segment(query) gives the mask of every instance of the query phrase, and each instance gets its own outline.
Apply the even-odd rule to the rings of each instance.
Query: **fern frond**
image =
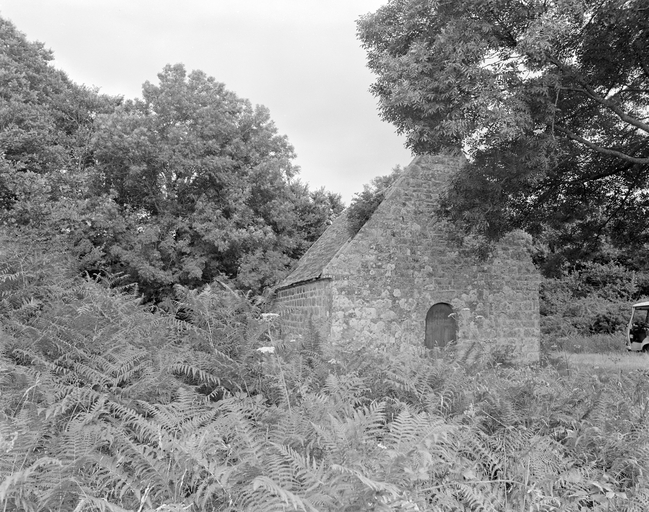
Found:
[[[363,440],[377,440],[382,438],[385,433],[386,417],[385,413],[386,407],[385,402],[375,402],[366,407],[356,409],[353,413],[353,422],[355,427],[363,430]]]
[[[503,505],[500,501],[497,496],[490,492],[490,488],[477,485],[471,485],[459,482],[453,482],[453,486],[458,497],[458,501],[470,510],[477,510],[487,512],[501,512]]]
[[[98,498],[90,495],[85,495],[79,502],[74,509],[73,512],[87,512],[85,511],[94,512],[133,512],[123,508],[116,504],[110,502],[104,498]]]
[[[33,462],[29,467],[15,471],[11,474],[5,477],[3,482],[0,485],[0,504],[9,502],[9,500],[21,502],[25,498],[29,500],[36,500],[37,496],[35,492],[37,488],[35,484],[43,485],[44,473],[49,467],[54,466],[59,468],[63,465],[61,461],[55,458],[49,457],[41,457]],[[24,493],[29,493],[29,496],[25,496]]]
[[[187,363],[177,363],[170,366],[170,371],[175,374],[189,376],[195,381],[201,384],[206,384],[217,387],[221,387],[221,379],[207,371]]]
[[[454,429],[446,423],[440,418],[431,417],[425,413],[412,414],[409,409],[404,408],[389,425],[389,432],[385,439],[385,443],[388,447],[401,453],[407,453],[415,446],[432,436],[436,442],[446,438],[446,435]]]
[[[287,506],[291,506],[293,510],[301,510],[305,512],[318,512],[318,510],[306,499],[300,497],[279,485],[271,479],[265,476],[257,476],[252,482],[252,487],[253,491],[257,491],[263,489],[272,495],[277,497]]]
[[[649,491],[645,489],[640,489],[639,491],[633,494],[623,512],[646,512],[649,508]]]
[[[301,454],[289,446],[273,443],[272,444],[289,463],[294,472],[294,482],[299,483],[300,486],[305,489],[307,493],[312,492],[317,488],[325,486],[324,475],[324,465],[318,463],[314,457],[310,457],[307,453]]]
[[[510,454],[502,454],[492,449],[489,443],[489,437],[479,430],[472,428],[459,429],[453,439],[458,454],[467,459],[476,463],[478,468],[482,470],[482,476],[488,479],[507,478],[508,456],[516,457],[519,452],[514,452]]]
[[[175,399],[171,403],[165,404],[150,404],[146,402],[140,402],[140,406],[143,413],[150,418],[160,427],[171,434],[178,434],[182,433],[190,435],[201,426],[208,424],[219,414],[218,410],[207,403],[198,396],[181,387],[177,389]]]
[[[150,488],[152,497],[161,500],[174,498],[174,485],[176,485],[172,478],[174,467],[173,461],[156,446],[151,446],[135,443],[126,436],[116,432],[111,447],[115,452],[115,458],[125,465],[125,469],[131,476],[134,482],[139,482],[141,488]]]
[[[541,481],[554,478],[559,474],[567,470],[570,464],[567,459],[564,447],[559,443],[545,436],[533,436],[529,441],[530,445],[528,450],[530,479],[534,481]]]
[[[289,411],[277,408],[272,412],[276,412],[277,416],[276,422],[273,424],[273,428],[269,430],[269,441],[279,445],[284,445],[295,448],[302,447],[306,444],[312,430],[309,420],[311,411],[300,411],[304,414],[298,414],[294,411]]]
[[[134,480],[129,468],[122,459],[118,458],[110,453],[91,453],[93,461],[93,477],[92,482],[96,495],[113,496],[122,503],[131,503],[140,502],[142,498],[140,486],[141,482]]]
[[[426,399],[426,409],[429,413],[451,419],[457,413],[463,411],[462,402],[466,398],[465,391],[467,383],[467,377],[462,371],[456,370],[445,377],[440,387],[429,393]]]
[[[337,464],[332,464],[330,468],[334,471],[353,476],[367,488],[378,493],[386,493],[393,497],[398,497],[401,491],[397,486],[390,483],[376,481],[366,476],[360,471],[356,469]]]
[[[113,417],[124,423],[124,426],[129,428],[140,442],[147,443],[155,443],[158,439],[160,431],[160,427],[154,422],[147,419],[131,408],[115,401],[107,401],[107,407]]]

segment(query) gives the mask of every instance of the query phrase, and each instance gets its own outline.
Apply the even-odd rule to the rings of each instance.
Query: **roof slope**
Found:
[[[350,234],[349,226],[348,209],[341,213],[300,259],[295,269],[278,285],[276,289],[283,289],[296,284],[314,280],[323,277],[323,272],[326,267],[346,244],[353,238]],[[423,160],[419,155],[404,169],[402,174],[395,180],[386,192],[384,199],[388,198],[395,189],[399,187],[404,178],[413,165]]]
[[[344,210],[325,231],[321,236],[307,251],[300,259],[295,269],[278,285],[278,289],[284,288],[302,282],[314,280],[322,276],[322,272],[325,267],[350,238],[348,227],[348,221],[347,210]]]

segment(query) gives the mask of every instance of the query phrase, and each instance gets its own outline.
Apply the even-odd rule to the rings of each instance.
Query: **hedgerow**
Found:
[[[624,350],[624,334],[631,314],[631,304],[649,296],[649,273],[640,271],[633,271],[614,263],[582,263],[579,267],[567,271],[560,277],[542,279],[540,290],[542,344],[546,350],[565,350],[577,352],[600,352]]]
[[[474,510],[511,511],[646,510],[648,505],[649,439],[646,410],[649,388],[644,374],[595,376],[580,372],[566,374],[551,367],[511,368],[487,357],[469,365],[449,355],[433,358],[422,349],[405,345],[389,353],[349,345],[332,348],[313,340],[278,340],[262,304],[217,284],[200,292],[177,289],[176,299],[153,310],[128,289],[67,274],[63,265],[46,268],[24,253],[4,250],[1,283],[10,283],[20,302],[3,298],[0,362],[0,504],[2,510],[151,511],[210,510],[251,511]]]

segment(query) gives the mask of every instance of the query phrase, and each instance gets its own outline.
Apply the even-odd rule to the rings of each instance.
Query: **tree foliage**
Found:
[[[144,83],[142,98],[133,101],[107,97],[71,82],[63,72],[51,67],[52,54],[42,44],[29,42],[9,21],[0,20],[3,71],[0,98],[0,220],[5,227],[30,232],[27,237],[48,238],[53,245],[67,245],[79,262],[80,271],[94,275],[125,274],[149,300],[160,300],[171,293],[175,284],[196,288],[218,279],[231,279],[241,288],[258,292],[278,280],[318,237],[342,206],[340,197],[325,190],[311,190],[296,177],[300,169],[293,164],[294,152],[286,137],[278,134],[266,107],[255,107],[200,71],[187,73],[182,65],[168,66],[159,74],[159,84]]]
[[[51,66],[52,52],[45,49],[42,43],[27,41],[11,22],[0,18],[0,40],[2,47],[0,62],[3,72],[0,78],[0,150],[5,158],[19,171],[29,171],[42,174],[63,169],[75,170],[84,167],[90,158],[88,142],[91,135],[92,119],[100,113],[112,110],[119,99],[100,95],[93,90],[78,86],[69,80],[65,73]]]
[[[257,291],[271,284],[321,233],[330,217],[341,208],[339,197],[322,191],[312,192],[296,180],[298,170],[292,162],[294,152],[286,137],[278,134],[266,108],[251,105],[199,70],[187,74],[182,65],[166,66],[159,76],[159,84],[144,83],[143,99],[127,103],[113,113],[97,118],[98,129],[92,143],[96,162],[90,189],[94,194],[110,197],[135,231],[107,247],[106,257],[116,269],[123,264],[144,290],[164,290],[177,283],[191,287],[208,283],[222,275],[237,279],[239,286]]]
[[[531,0],[472,0],[431,2],[427,0],[394,0],[358,22],[359,36],[368,54],[369,67],[378,75],[372,90],[378,98],[381,117],[395,124],[415,153],[464,150],[470,163],[456,178],[442,209],[461,232],[496,239],[511,229],[524,228],[538,237],[560,259],[592,258],[606,241],[632,252],[642,250],[649,240],[647,217],[649,205],[649,29],[647,0]]]
[[[350,236],[355,235],[363,226],[382,202],[388,189],[397,179],[402,171],[401,167],[397,165],[389,175],[375,177],[371,181],[369,185],[364,185],[362,192],[354,194],[347,211],[347,213]]]
[[[540,307],[542,340],[551,343],[557,343],[558,338],[565,339],[604,333],[617,333],[613,346],[620,347],[630,317],[630,305],[649,297],[649,272],[637,272],[613,263],[604,264],[591,262],[582,262],[567,271],[559,278],[546,278],[541,281],[540,292]],[[584,341],[583,348],[588,351],[588,341]]]
[[[54,200],[71,191],[71,179],[92,164],[92,152],[90,146],[94,125],[93,120],[98,114],[111,112],[121,99],[98,94],[95,90],[78,86],[69,80],[65,73],[51,66],[52,53],[40,43],[27,41],[11,22],[0,18],[0,67],[2,71],[0,78],[0,212],[9,210],[38,189],[42,194],[38,202]],[[22,225],[29,223],[31,219],[17,215],[12,219]]]

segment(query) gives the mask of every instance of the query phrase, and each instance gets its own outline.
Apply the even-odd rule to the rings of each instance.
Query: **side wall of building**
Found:
[[[526,236],[522,234],[511,235],[501,243],[490,261],[480,262],[462,256],[447,242],[445,230],[434,214],[440,192],[444,189],[450,175],[462,164],[461,160],[450,157],[420,157],[412,163],[368,222],[347,246],[325,267],[325,275],[331,276],[330,338],[334,343],[349,340],[363,344],[393,349],[402,343],[423,344],[427,310],[438,302],[450,303],[455,310],[458,323],[460,344],[466,347],[479,340],[508,351],[519,363],[539,360],[539,310],[538,295],[539,277],[525,248]]]
[[[286,337],[309,336],[314,328],[324,339],[329,337],[332,302],[331,279],[321,279],[313,281],[294,285],[276,292],[275,303],[275,309],[280,316],[281,332],[282,336]]]

